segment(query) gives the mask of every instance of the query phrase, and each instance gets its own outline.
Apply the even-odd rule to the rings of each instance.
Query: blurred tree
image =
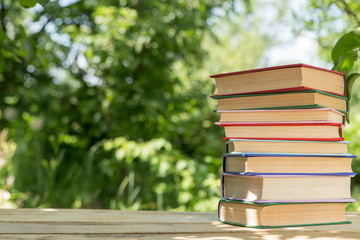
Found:
[[[202,71],[206,66],[206,59],[214,60],[213,53],[220,53],[219,42],[226,43],[227,36],[220,37],[216,42],[209,32],[209,24],[217,21],[214,11],[220,8],[230,12],[232,2],[220,1],[100,1],[44,1],[45,8],[37,5],[29,10],[20,9],[18,1],[2,0],[0,6],[0,42],[1,46],[0,65],[0,81],[3,86],[0,90],[0,127],[8,130],[8,138],[17,145],[16,151],[5,167],[0,170],[3,176],[0,184],[12,193],[13,201],[23,207],[103,207],[117,209],[150,209],[215,210],[219,194],[219,174],[224,144],[221,139],[222,131],[212,123],[218,118],[212,111],[215,106],[209,98],[213,90],[213,83],[207,76],[214,72]],[[255,34],[243,37],[234,35],[231,39],[247,44],[249,53],[255,58],[247,56],[248,60],[241,59],[246,67],[259,62],[258,57],[269,43],[266,37]],[[243,22],[236,22],[240,28]],[[228,57],[235,60],[238,56]],[[243,67],[236,63],[236,68]]]

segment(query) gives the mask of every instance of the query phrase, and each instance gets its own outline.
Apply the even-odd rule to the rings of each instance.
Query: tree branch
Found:
[[[4,0],[1,0],[0,5],[1,3],[1,13],[0,11],[1,16],[0,17],[1,17],[0,24],[1,30],[5,31],[6,33],[6,29],[5,18],[6,12]]]
[[[339,0],[335,2],[337,3],[336,4],[340,7],[338,3],[340,2],[342,4],[345,11],[349,16],[353,18],[358,26],[360,26],[360,18],[358,18],[358,16],[349,5],[345,0]]]

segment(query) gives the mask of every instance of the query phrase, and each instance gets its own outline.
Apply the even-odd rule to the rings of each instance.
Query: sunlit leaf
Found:
[[[354,65],[355,62],[357,61],[358,55],[357,51],[352,51],[345,54],[341,55],[337,62],[335,64],[333,68],[333,70],[341,72],[345,74],[349,73],[352,69]]]
[[[35,0],[19,0],[20,5],[24,8],[29,8],[34,7],[37,3],[37,1]]]
[[[349,75],[348,75],[346,79],[346,90],[347,88],[346,95],[347,99],[348,97],[348,101],[349,103],[351,98],[352,92],[352,87],[356,79],[358,79],[360,77],[360,73],[353,73]],[[347,122],[350,122],[350,118],[349,114],[350,110],[350,105],[348,105],[348,113],[346,114],[346,118]]]
[[[332,59],[335,64],[339,61],[342,56],[347,55],[352,52],[356,49],[360,48],[360,28],[358,28],[345,34],[338,40],[334,47],[332,51]]]
[[[346,77],[347,81],[347,98],[350,100],[351,95],[352,87],[355,81],[356,80],[360,77],[360,73],[353,73]]]

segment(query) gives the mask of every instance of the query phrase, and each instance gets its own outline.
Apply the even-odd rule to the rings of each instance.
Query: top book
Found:
[[[216,88],[213,96],[233,95],[255,93],[282,92],[314,89],[343,96],[345,95],[346,87],[345,75],[342,73],[326,69],[316,67],[304,64],[294,64],[292,65],[287,65],[264,68],[242,71],[211,75],[210,77],[215,79]]]

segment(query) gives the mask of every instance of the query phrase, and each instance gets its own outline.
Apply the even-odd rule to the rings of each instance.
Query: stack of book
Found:
[[[342,128],[345,123],[345,115],[347,108],[345,77],[342,73],[302,64],[289,65],[213,75],[209,77],[215,78],[216,90],[212,97],[218,101],[218,112],[221,117],[217,124],[225,129],[226,151],[223,160],[223,174],[221,178],[221,197],[218,208],[219,220],[230,224],[260,228],[327,224],[351,223],[345,219],[345,210],[347,203],[354,201],[351,197],[350,188],[351,177],[355,175],[351,168],[351,160],[356,157],[348,152],[347,143],[342,136]]]

